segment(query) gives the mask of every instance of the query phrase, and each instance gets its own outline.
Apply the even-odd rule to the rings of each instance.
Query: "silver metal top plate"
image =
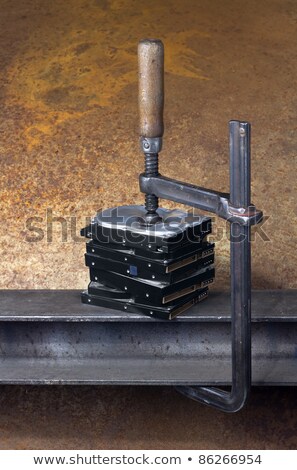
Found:
[[[162,219],[163,220],[151,226],[144,225],[146,211],[144,206],[136,205],[130,205],[128,206],[122,206],[106,209],[98,213],[92,223],[111,229],[126,230],[136,233],[149,235],[152,234],[159,237],[168,238],[183,232],[188,228],[200,225],[204,220],[208,220],[210,218],[177,209],[171,210],[162,208],[158,208],[157,212]]]

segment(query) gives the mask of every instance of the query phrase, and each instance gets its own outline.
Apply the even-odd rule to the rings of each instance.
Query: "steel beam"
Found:
[[[164,321],[140,315],[92,307],[80,304],[80,291],[0,291],[0,383],[51,384],[57,383],[70,384],[198,385],[231,385],[231,354],[230,301],[228,293],[212,292],[207,302],[196,305],[190,311],[171,321]],[[283,291],[254,291],[252,297],[252,343],[253,385],[297,385],[297,290]]]

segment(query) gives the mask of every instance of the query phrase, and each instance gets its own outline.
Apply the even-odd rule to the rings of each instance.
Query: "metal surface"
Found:
[[[295,79],[297,72],[297,62],[291,60],[296,54],[296,19],[297,3],[287,0],[249,2],[249,18],[243,15],[241,2],[232,2],[232,8],[226,8],[224,3],[187,0],[170,0],[174,5],[168,14],[167,2],[151,0],[152,9],[143,2],[136,12],[134,3],[127,0],[94,0],[88,9],[86,0],[38,2],[38,9],[35,0],[2,1],[1,30],[1,89],[5,96],[1,109],[1,142],[3,183],[1,197],[2,228],[7,223],[10,228],[1,232],[1,288],[30,289],[84,289],[88,276],[83,260],[83,242],[70,243],[70,217],[77,216],[76,236],[85,219],[99,209],[124,204],[142,204],[143,200],[138,191],[137,175],[141,170],[141,151],[138,158],[138,121],[136,87],[137,74],[136,51],[138,39],[161,33],[166,49],[166,89],[165,100],[167,108],[166,135],[160,162],[160,172],[176,179],[228,192],[227,121],[241,112],[251,120],[253,128],[253,202],[269,216],[262,229],[271,242],[263,241],[261,229],[257,230],[254,244],[253,277],[254,288],[297,288],[297,253],[291,242],[297,239],[297,223],[290,223],[295,214],[296,177],[293,169],[297,145],[297,134],[292,127],[297,112]],[[224,236],[220,243],[220,268],[216,281],[217,289],[227,289],[229,280],[228,238]],[[31,225],[43,231],[43,240],[35,233],[25,229],[25,220],[33,216],[43,218]],[[48,244],[46,216],[47,208],[52,208],[53,230]],[[68,221],[67,244],[61,237],[61,216]],[[278,220],[283,220],[286,227],[279,242]],[[218,221],[219,226],[225,228],[224,221]],[[281,59],[289,66],[281,67]]]
[[[150,318],[140,314],[114,310],[99,307],[95,309],[80,302],[81,290],[1,290],[0,295],[0,322],[75,322],[79,323],[90,322],[107,322],[158,323],[163,321],[156,318]],[[297,323],[297,290],[278,290],[252,291],[252,323]],[[230,292],[215,292],[211,291],[207,302],[194,306],[187,312],[173,320],[170,324],[181,323],[230,323],[231,319],[230,310]]]
[[[194,307],[187,313],[170,322],[101,308],[94,309],[79,302],[80,291],[2,291],[0,305],[0,342],[1,346],[0,363],[0,379],[1,383],[56,384],[75,384],[194,385],[231,385],[231,341],[229,305],[229,293],[211,293],[209,301]],[[253,385],[297,385],[296,341],[297,337],[297,291],[255,291],[253,297]]]

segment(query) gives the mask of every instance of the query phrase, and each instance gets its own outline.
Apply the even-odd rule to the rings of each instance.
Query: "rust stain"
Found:
[[[10,102],[24,107],[32,112],[34,122],[23,130],[23,134],[29,149],[38,144],[46,136],[51,136],[58,124],[81,117],[98,107],[109,107],[121,91],[127,86],[137,81],[137,65],[136,48],[141,33],[153,32],[159,34],[153,20],[154,14],[165,17],[166,5],[160,4],[151,9],[127,0],[112,0],[108,2],[86,2],[86,0],[71,0],[64,9],[58,8],[59,17],[55,14],[44,16],[34,28],[18,54],[13,60],[7,71],[9,82],[7,96]],[[169,14],[161,33],[166,47],[166,69],[170,74],[197,79],[207,79],[199,67],[200,55],[190,46],[192,37],[210,37],[206,33],[194,30],[168,32],[170,21]],[[140,34],[139,21],[146,14],[148,23]],[[67,12],[67,23],[63,20]],[[128,22],[122,20],[124,15]]]

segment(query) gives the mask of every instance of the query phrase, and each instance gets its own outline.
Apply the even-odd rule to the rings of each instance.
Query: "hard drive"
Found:
[[[200,253],[195,253],[190,256],[187,256],[180,260],[170,264],[148,261],[145,259],[134,256],[125,257],[126,261],[121,262],[88,253],[85,256],[86,266],[94,270],[99,269],[97,270],[111,271],[119,274],[128,275],[131,277],[136,278],[136,277],[149,280],[153,280],[165,283],[173,283],[183,279],[200,269],[211,265],[214,261],[214,254],[202,258]]]
[[[164,274],[180,269],[197,261],[202,260],[206,261],[205,266],[211,264],[210,260],[214,260],[214,244],[205,242],[201,247],[196,247],[195,243],[192,247],[191,251],[182,252],[178,254],[174,253],[174,257],[168,256],[167,253],[165,258],[163,253],[163,258],[157,258],[151,257],[151,252],[144,251],[135,253],[135,249],[127,247],[119,247],[99,245],[92,240],[87,243],[87,253],[102,258],[129,264],[136,264],[144,269],[148,267],[150,271],[158,272]]]
[[[214,243],[208,243],[204,236],[203,240],[189,243],[174,247],[166,247],[165,251],[161,246],[156,249],[151,249],[137,246],[131,247],[121,243],[102,243],[98,240],[92,239],[87,244],[88,252],[92,252],[92,249],[99,254],[106,250],[110,250],[113,252],[118,252],[124,255],[133,255],[151,260],[163,260],[166,262],[172,262],[189,254],[202,250],[204,252],[212,248],[212,254],[214,251]]]
[[[107,295],[103,296],[98,295],[94,295],[86,291],[82,293],[81,297],[83,303],[113,309],[122,310],[131,313],[139,313],[154,317],[160,318],[166,320],[170,320],[177,316],[196,304],[207,298],[209,288],[205,287],[180,299],[171,302],[163,306],[150,306],[146,304],[137,303],[132,300],[128,300],[121,298],[112,298]]]
[[[88,288],[89,294],[97,295],[96,288],[96,283],[98,282],[109,287],[113,287],[123,291],[128,291],[136,303],[148,304],[156,306],[166,304],[174,300],[185,296],[190,293],[194,292],[212,283],[214,278],[214,268],[209,268],[196,271],[190,276],[171,284],[163,283],[153,280],[149,280],[138,278],[129,277],[129,275],[125,275],[109,271],[90,269],[90,275],[91,281]]]

